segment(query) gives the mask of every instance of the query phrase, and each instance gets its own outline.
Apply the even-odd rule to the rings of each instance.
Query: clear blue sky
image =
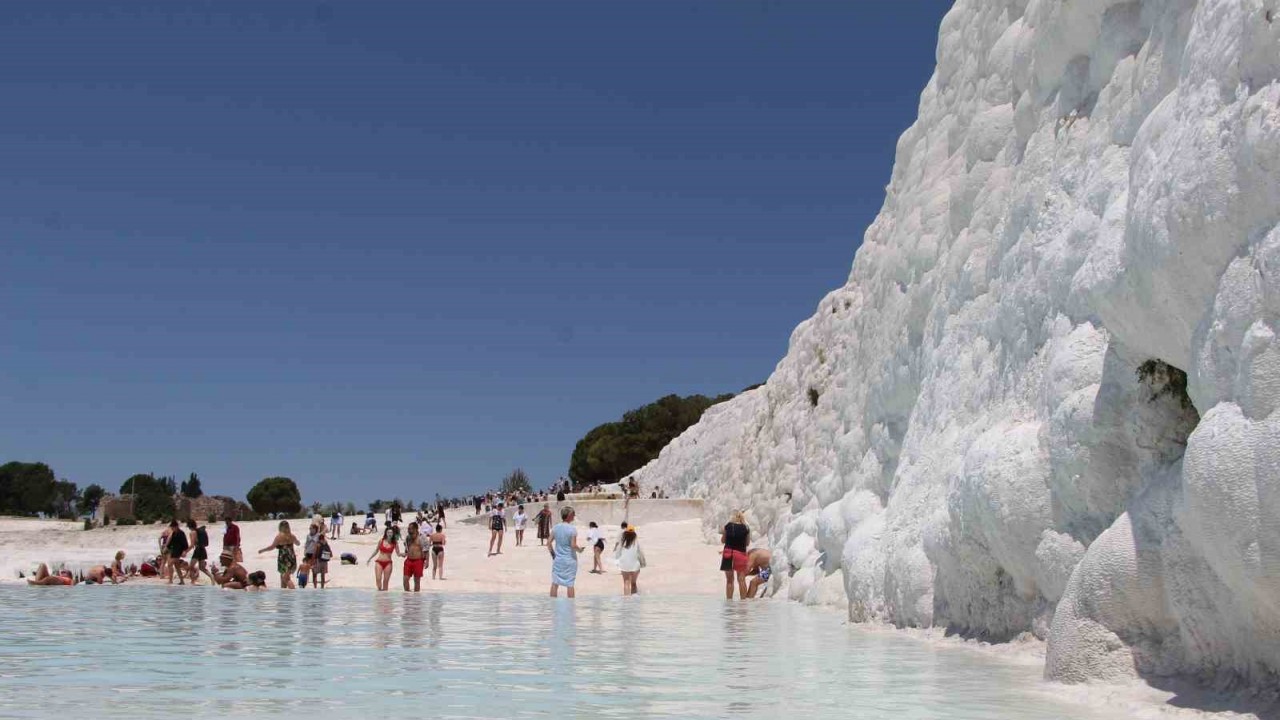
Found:
[[[202,476],[206,491],[240,496],[264,475],[298,479],[306,501],[461,493],[492,486],[518,465],[541,487],[566,471],[573,445],[588,429],[668,393],[730,393],[768,378],[791,334],[826,292],[843,284],[861,236],[882,202],[898,135],[910,124],[933,64],[937,27],[949,1],[905,0],[897,2],[117,3],[5,3],[0,14],[0,358],[0,460],[47,461],[61,477],[114,490],[133,472]]]

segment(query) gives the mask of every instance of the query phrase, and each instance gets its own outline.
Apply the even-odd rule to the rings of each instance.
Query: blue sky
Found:
[[[307,501],[461,494],[491,486],[519,465],[542,487],[566,471],[573,445],[589,428],[666,394],[734,392],[765,379],[786,350],[787,338],[827,291],[843,284],[862,234],[881,204],[897,137],[913,121],[920,92],[932,71],[937,26],[950,2],[910,0],[900,2],[116,3],[6,3],[0,19],[0,265],[0,460],[43,460],[68,480],[115,489],[133,472],[201,476],[207,491],[238,496],[269,474],[295,477]]]

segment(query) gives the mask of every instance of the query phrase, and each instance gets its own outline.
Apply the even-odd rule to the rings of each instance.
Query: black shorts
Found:
[[[599,539],[595,544],[595,548],[602,551],[605,549],[605,542],[603,539]]]
[[[197,547],[193,552],[191,557],[192,561],[202,561],[207,560],[208,556],[206,547]]]

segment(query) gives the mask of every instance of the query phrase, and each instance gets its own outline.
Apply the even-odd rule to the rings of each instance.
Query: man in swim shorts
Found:
[[[410,577],[413,579],[413,592],[419,592],[426,559],[426,553],[422,537],[419,533],[419,526],[417,522],[410,522],[407,528],[407,533],[404,542],[403,587],[404,591],[409,592]]]
[[[748,554],[748,564],[746,576],[751,578],[746,598],[755,598],[758,590],[769,582],[771,575],[771,551],[763,548],[752,549]]]

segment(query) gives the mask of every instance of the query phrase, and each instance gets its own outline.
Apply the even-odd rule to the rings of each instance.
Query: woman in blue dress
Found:
[[[548,546],[553,559],[552,570],[552,583],[550,589],[550,597],[556,597],[560,586],[566,587],[568,598],[575,598],[574,588],[578,566],[578,554],[584,551],[578,544],[578,533],[573,524],[575,513],[572,507],[566,506],[561,509],[560,514],[563,521],[551,529],[551,541]]]

